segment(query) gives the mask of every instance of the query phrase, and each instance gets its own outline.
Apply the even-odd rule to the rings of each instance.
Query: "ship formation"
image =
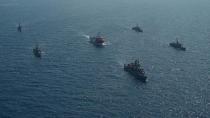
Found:
[[[142,81],[143,82],[147,82],[147,75],[146,77],[145,72],[138,59],[134,60],[136,61],[126,64],[124,64],[124,71],[128,72],[130,74],[136,78],[137,79]],[[89,37],[91,43],[96,46],[99,47],[104,46],[105,42],[105,38],[98,33],[96,36]],[[170,46],[176,49],[184,51],[187,49],[177,40],[179,39],[176,39],[176,42],[169,43],[169,47]],[[42,52],[38,44],[33,48],[33,53],[35,57],[40,58],[42,57]],[[139,32],[143,33],[143,29],[138,25],[135,26],[130,29],[132,30],[139,33]],[[17,28],[17,31],[20,32],[22,32],[22,27],[20,23],[19,24]]]

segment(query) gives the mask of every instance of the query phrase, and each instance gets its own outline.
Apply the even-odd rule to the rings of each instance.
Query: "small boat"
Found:
[[[22,32],[22,27],[20,23],[19,24],[17,28],[17,31],[20,32]]]
[[[90,42],[96,46],[104,46],[105,40],[103,39],[105,38],[101,36],[99,32],[97,35],[98,36],[90,37]]]
[[[176,49],[178,49],[184,51],[187,49],[184,47],[183,46],[181,43],[180,44],[177,38],[176,41],[177,42],[173,42],[169,44],[170,46]]]
[[[42,55],[40,54],[42,53],[41,50],[37,44],[36,46],[33,50],[34,57],[35,56],[39,58],[41,58]]]
[[[132,75],[137,79],[142,80],[140,81],[146,82],[147,78],[147,76],[145,76],[145,73],[143,68],[141,68],[141,66],[139,62],[139,60],[135,60],[134,63],[124,64],[124,70]]]
[[[132,27],[132,31],[133,30],[137,32],[143,32],[143,31],[139,26],[139,25],[134,26],[136,27]]]

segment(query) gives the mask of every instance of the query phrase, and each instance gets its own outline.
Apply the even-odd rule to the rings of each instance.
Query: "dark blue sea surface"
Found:
[[[210,116],[210,9],[210,0],[0,0],[0,118],[209,118]],[[137,58],[140,59],[143,66],[149,81],[145,84],[123,71],[123,64],[130,62]],[[89,43],[88,37],[98,34],[99,31],[106,39],[106,46],[103,48],[98,48]],[[176,50],[168,46],[170,42],[174,41],[177,36],[187,49],[185,52]],[[43,52],[43,57],[40,59],[34,57],[32,50],[36,44],[39,44]],[[136,33],[130,29],[138,23],[142,28],[145,33]],[[21,23],[23,32],[21,33],[17,32],[18,23]]]

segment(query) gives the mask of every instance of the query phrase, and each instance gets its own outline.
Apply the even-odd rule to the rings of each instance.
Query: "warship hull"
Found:
[[[137,32],[143,32],[143,30],[138,27],[134,27],[131,29]]]
[[[35,57],[41,58],[41,51],[39,50],[33,49],[33,53]]]
[[[94,44],[96,46],[104,46],[104,40],[100,39],[101,40],[98,40],[94,37],[90,37],[90,43]]]
[[[22,32],[22,28],[20,27],[18,27],[17,30],[18,32]]]
[[[177,49],[184,51],[186,51],[186,48],[176,44],[177,43],[170,43],[169,45],[174,48]]]
[[[140,73],[132,70],[128,68],[124,67],[124,70],[133,76],[137,79],[143,81],[141,82],[146,82],[147,78],[143,73]]]

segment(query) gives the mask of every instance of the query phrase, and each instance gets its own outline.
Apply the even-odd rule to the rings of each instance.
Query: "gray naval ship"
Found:
[[[138,24],[134,27],[132,27],[132,31],[133,30],[137,32],[143,32],[143,31]]]
[[[145,73],[143,68],[141,68],[141,66],[139,62],[139,60],[135,60],[134,63],[124,64],[124,70],[132,75],[137,79],[141,80],[142,82],[146,82],[147,78],[147,76],[145,76]]]
[[[37,44],[33,50],[33,53],[35,57],[41,58],[42,54],[41,55],[42,52],[38,45]]]
[[[177,38],[176,41],[176,42],[169,43],[170,46],[176,49],[178,49],[184,51],[187,49],[184,47],[183,46],[181,43],[180,44]]]
[[[19,24],[17,28],[17,31],[20,32],[22,32],[22,27],[20,23]]]

